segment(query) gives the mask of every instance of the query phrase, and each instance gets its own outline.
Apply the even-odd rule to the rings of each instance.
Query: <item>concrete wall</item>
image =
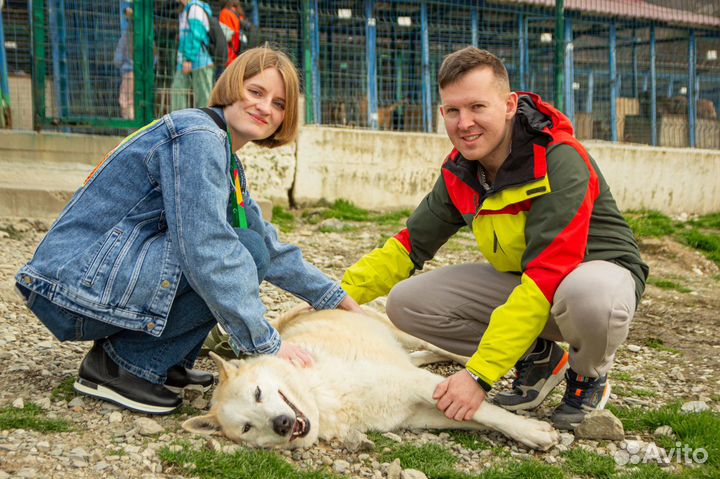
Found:
[[[361,131],[305,126],[298,142],[298,169],[294,192],[294,199],[302,204],[320,200],[350,199],[358,205],[367,208],[414,208],[431,187],[439,172],[439,166],[453,147],[445,135]],[[642,145],[620,144],[598,141],[586,141],[585,146],[598,164],[622,210],[639,209],[654,209],[669,214],[689,213],[700,214],[720,211],[720,151],[683,148],[656,148]]]
[[[297,143],[269,151],[251,144],[241,151],[253,197],[272,199],[275,204],[287,205],[289,192],[298,204],[309,204],[322,200],[349,199],[363,208],[383,209],[414,208],[433,184],[443,160],[452,147],[445,135],[410,133],[377,132],[310,126],[304,126]],[[669,214],[688,213],[700,214],[720,211],[720,151],[677,148],[655,148],[644,146],[591,141],[584,143],[600,166],[621,209],[655,209]],[[0,185],[7,190],[38,184],[33,176],[38,170],[48,173],[52,179],[43,182],[53,199],[62,204],[66,192],[74,191],[97,162],[121,140],[117,137],[25,132],[0,130],[0,167],[3,172]],[[0,202],[17,203],[17,191],[7,191]]]

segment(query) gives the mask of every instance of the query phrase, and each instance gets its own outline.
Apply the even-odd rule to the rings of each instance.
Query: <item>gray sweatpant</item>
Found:
[[[464,264],[445,267],[412,277],[396,285],[389,295],[386,314],[399,329],[451,352],[466,356],[474,354],[481,339],[488,326],[490,316],[495,308],[505,303],[513,289],[520,284],[520,276],[497,272],[490,264]],[[549,320],[540,337],[555,341],[566,341],[570,346],[570,366],[577,374],[595,378],[606,374],[612,366],[616,350],[626,339],[636,305],[634,280],[627,269],[606,261],[591,261],[580,265],[561,282],[554,297]]]

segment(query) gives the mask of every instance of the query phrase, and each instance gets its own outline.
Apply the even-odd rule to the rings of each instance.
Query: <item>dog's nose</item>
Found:
[[[281,415],[276,417],[273,421],[273,429],[278,435],[284,436],[288,434],[292,427],[294,422],[293,418],[287,415]]]

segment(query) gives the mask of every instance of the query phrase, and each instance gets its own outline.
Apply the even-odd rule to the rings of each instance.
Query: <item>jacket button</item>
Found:
[[[161,283],[161,287],[164,288],[168,288],[170,286],[170,282],[167,280],[163,280]]]
[[[32,283],[32,279],[28,276],[23,276],[22,280],[24,284],[30,285]]]
[[[154,322],[149,322],[146,327],[148,330],[152,330],[155,329],[156,325]]]

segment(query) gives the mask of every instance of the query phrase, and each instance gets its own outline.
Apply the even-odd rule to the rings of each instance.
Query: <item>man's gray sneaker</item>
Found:
[[[566,390],[562,402],[555,410],[552,415],[551,420],[554,426],[559,429],[572,430],[581,423],[586,414],[594,410],[603,410],[610,396],[611,387],[606,375],[599,378],[589,378],[577,374],[572,369],[568,369],[566,375]]]
[[[568,353],[561,348],[557,343],[540,338],[538,338],[532,351],[516,363],[516,378],[513,382],[512,390],[499,393],[494,397],[494,403],[510,411],[533,409],[538,406],[552,390],[556,386],[563,380],[568,363]]]

